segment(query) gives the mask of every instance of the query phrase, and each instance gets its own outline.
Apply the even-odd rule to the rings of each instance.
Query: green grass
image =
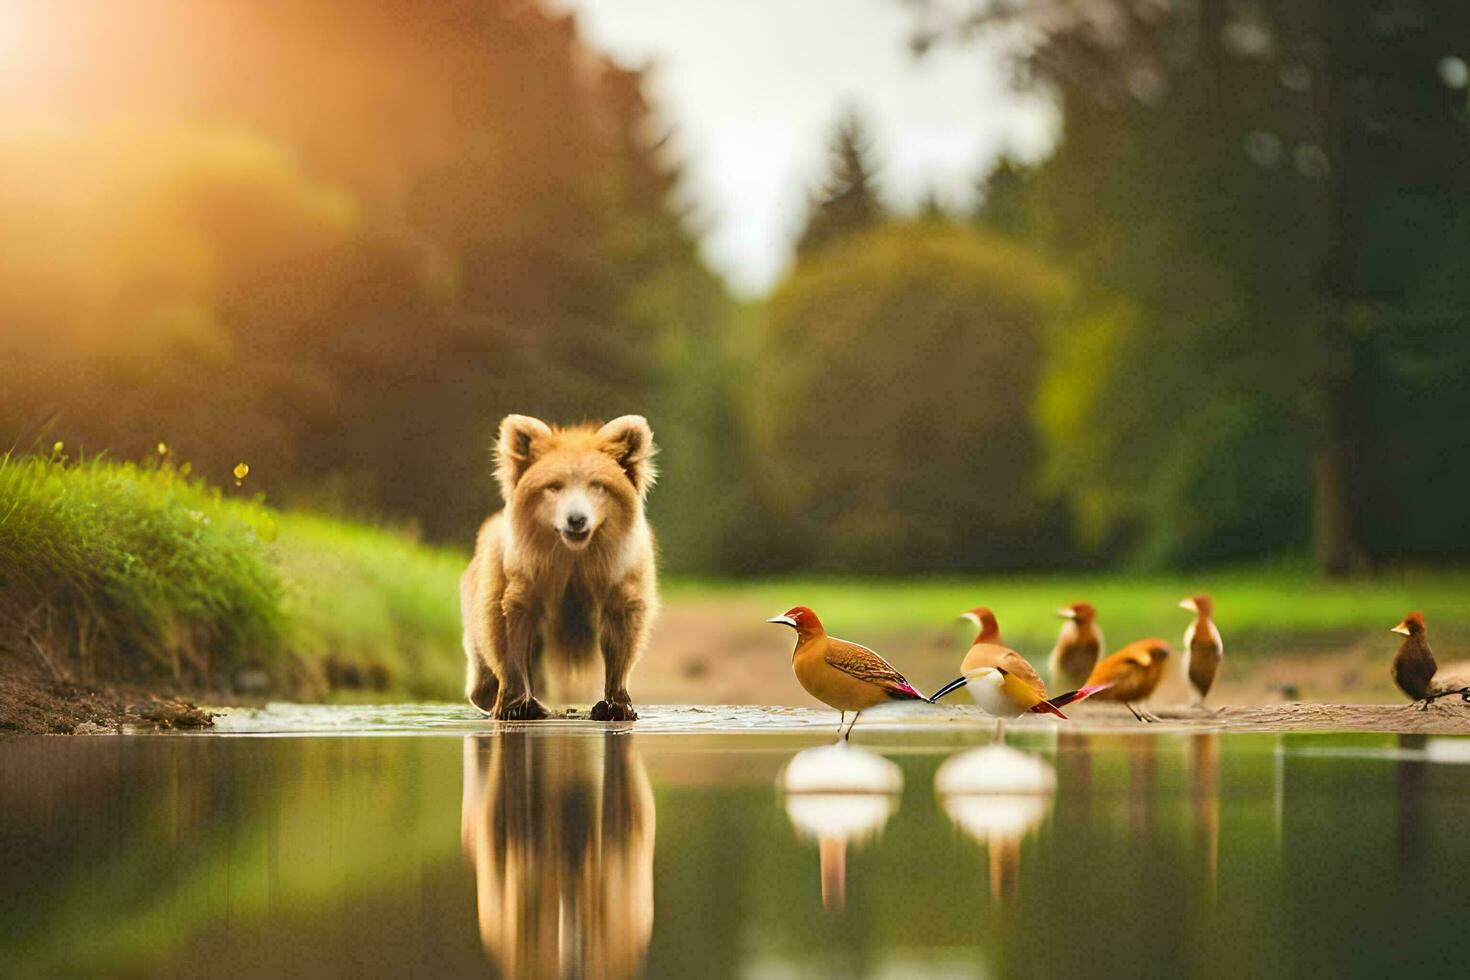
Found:
[[[272,549],[286,584],[287,647],[310,662],[325,662],[329,657],[369,669],[386,669],[395,689],[415,698],[456,699],[462,696],[464,667],[459,610],[458,580],[468,558],[455,551],[428,547],[408,535],[289,511],[280,517],[280,533]]]
[[[1142,576],[1116,573],[975,576],[913,579],[798,577],[740,582],[681,580],[665,584],[666,602],[733,604],[771,616],[799,603],[814,608],[830,631],[851,638],[945,628],[961,611],[987,604],[997,613],[1006,641],[1024,650],[1049,650],[1058,629],[1057,607],[1081,599],[1095,604],[1111,649],[1135,637],[1160,636],[1177,643],[1191,616],[1176,605],[1182,598],[1204,590],[1214,596],[1217,619],[1233,654],[1271,653],[1289,643],[1294,649],[1339,648],[1362,637],[1377,638],[1390,650],[1398,641],[1386,632],[1411,608],[1424,611],[1437,649],[1453,655],[1470,655],[1469,570],[1402,569],[1352,581],[1325,581],[1305,567],[1276,566],[1204,571],[1195,574]]]
[[[92,460],[71,465],[59,453],[50,458],[0,456],[0,646],[49,664],[55,673],[77,681],[171,681],[184,686],[227,690],[242,677],[265,674],[274,693],[319,697],[345,678],[365,686],[423,698],[456,697],[460,670],[457,578],[464,561],[454,553],[430,549],[401,533],[286,512],[209,487],[180,468]]]

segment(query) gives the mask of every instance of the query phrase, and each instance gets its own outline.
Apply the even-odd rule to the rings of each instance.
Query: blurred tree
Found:
[[[1032,229],[1032,222],[1028,215],[1028,182],[1032,175],[1032,168],[1007,154],[998,157],[977,182],[974,219],[977,226],[1023,240]]]
[[[417,344],[383,326],[401,309],[371,302],[395,295],[427,320],[438,306],[424,258],[405,254],[383,263],[385,248],[365,226],[358,203],[339,187],[308,178],[280,145],[229,127],[187,125],[146,130],[113,129],[11,142],[0,194],[26,200],[26,220],[0,227],[0,255],[9,280],[0,291],[0,318],[7,326],[0,374],[12,395],[0,408],[7,430],[21,436],[41,419],[56,415],[56,432],[81,450],[138,457],[163,441],[220,482],[242,458],[258,473],[308,475],[337,458],[335,442],[327,441],[304,453],[307,432],[337,427],[350,412],[349,378],[362,359],[353,345],[374,332],[399,341],[393,350],[374,349],[401,371],[410,369]],[[91,196],[78,207],[73,197],[81,187]]]
[[[47,92],[47,110],[75,122],[66,138],[20,136],[0,154],[0,202],[13,219],[0,228],[1,311],[1,437],[24,438],[45,418],[72,445],[136,456],[162,440],[221,482],[240,458],[252,463],[251,486],[276,498],[415,522],[434,537],[464,542],[496,503],[488,453],[500,415],[515,410],[566,422],[642,411],[669,450],[656,506],[670,517],[665,551],[674,565],[713,560],[721,533],[700,517],[711,494],[704,470],[691,466],[727,438],[690,408],[721,371],[710,355],[721,350],[730,308],[722,284],[702,266],[676,195],[679,174],[637,71],[620,70],[579,40],[574,20],[522,2],[371,0],[316,0],[268,6],[237,0],[201,7],[183,0],[147,0],[126,10],[102,7],[82,19],[37,3],[27,16],[45,24],[59,56],[40,68],[30,92]],[[35,108],[0,92],[0,133],[47,132],[24,115]],[[98,61],[99,38],[129,37]],[[118,119],[162,120],[146,130]]]
[[[1470,452],[1446,421],[1460,402],[1449,389],[1391,368],[1417,360],[1393,354],[1402,341],[1418,352],[1433,348],[1450,371],[1470,369],[1463,334],[1470,310],[1433,270],[1463,247],[1457,220],[1424,220],[1462,212],[1467,196],[1467,119],[1462,53],[1470,48],[1470,7],[1458,3],[1378,0],[1162,4],[1141,0],[1087,0],[1044,8],[1003,2],[922,2],[918,47],[999,26],[1019,40],[1019,75],[1055,90],[1065,122],[1056,151],[1024,183],[1019,234],[1074,274],[1087,309],[1050,333],[1047,377],[1038,409],[1051,442],[1051,484],[1066,495],[1097,544],[1126,542],[1146,558],[1187,562],[1264,553],[1312,541],[1322,568],[1332,575],[1361,566],[1366,545],[1384,556],[1408,550],[1394,519],[1415,514],[1417,550],[1451,553],[1470,550],[1470,529],[1396,459],[1435,460],[1434,473],[1470,479]],[[1420,426],[1386,431],[1404,417],[1409,401]]]
[[[839,119],[828,142],[829,172],[811,199],[806,227],[798,238],[797,251],[799,256],[808,255],[843,237],[877,224],[884,217],[884,209],[878,197],[875,172],[871,159],[871,139],[861,116],[853,109]]]
[[[1039,364],[1041,319],[1063,292],[1053,273],[1023,249],[961,226],[933,221],[895,221],[843,240],[802,261],[769,300],[759,325],[751,401],[762,503],[775,527],[772,565],[874,572],[915,569],[1041,566],[1058,560],[1063,538],[1034,493],[1040,447],[1029,418]]]

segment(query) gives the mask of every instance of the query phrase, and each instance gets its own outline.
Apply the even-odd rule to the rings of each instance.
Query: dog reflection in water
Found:
[[[504,975],[626,977],[638,973],[650,940],[653,918],[654,801],[647,775],[628,735],[562,738],[518,731],[493,737],[465,738],[462,844],[466,858],[475,867],[479,929],[486,953]]]

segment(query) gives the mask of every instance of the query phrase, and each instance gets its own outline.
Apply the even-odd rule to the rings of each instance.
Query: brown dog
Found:
[[[643,416],[625,416],[602,425],[554,428],[535,418],[511,414],[502,420],[497,449],[497,476],[506,508],[486,521],[479,532],[475,554],[460,584],[469,701],[497,719],[540,719],[549,714],[532,689],[548,665],[572,668],[591,662],[600,651],[605,669],[604,697],[591,711],[595,720],[634,720],[637,716],[626,688],[629,674],[644,650],[657,605],[654,538],[644,516],[644,500],[655,477],[653,436]]]

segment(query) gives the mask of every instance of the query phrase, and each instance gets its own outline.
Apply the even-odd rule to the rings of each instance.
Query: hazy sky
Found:
[[[911,17],[898,0],[552,0],[553,5],[577,11],[584,37],[626,66],[653,63],[652,94],[675,133],[678,150],[687,170],[686,190],[708,230],[704,243],[705,258],[743,295],[766,291],[789,262],[791,243],[802,224],[807,192],[823,174],[825,141],[834,121],[847,105],[862,109],[871,124],[884,187],[894,205],[912,206],[932,188],[953,205],[970,203],[974,179],[987,161],[1006,148],[1032,157],[1048,146],[1055,118],[1044,103],[1009,91],[999,59],[981,47],[940,50],[916,61],[905,46]]]

